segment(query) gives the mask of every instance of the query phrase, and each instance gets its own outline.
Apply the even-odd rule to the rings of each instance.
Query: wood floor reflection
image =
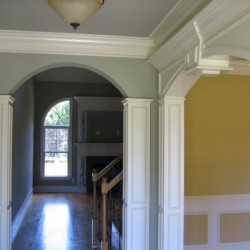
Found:
[[[12,245],[12,250],[91,250],[91,229],[92,207],[92,200],[91,196],[84,194],[35,194],[32,198],[31,204],[26,215],[19,231]]]

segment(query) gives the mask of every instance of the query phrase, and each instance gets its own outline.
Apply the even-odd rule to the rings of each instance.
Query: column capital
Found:
[[[141,105],[143,105],[144,107],[145,103],[151,104],[153,100],[154,99],[134,98],[127,98],[123,100],[122,103],[125,106],[131,104],[135,104],[136,106]]]
[[[12,106],[15,100],[11,95],[0,95],[0,102],[3,103],[7,103],[8,101],[8,104]]]

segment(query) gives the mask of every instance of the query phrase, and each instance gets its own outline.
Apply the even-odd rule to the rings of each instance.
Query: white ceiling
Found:
[[[113,36],[147,37],[153,32],[160,23],[169,13],[173,12],[174,8],[177,4],[183,3],[188,0],[106,0],[102,8],[96,13],[85,23],[79,27],[77,31],[74,31],[71,26],[68,25],[63,22],[56,12],[49,7],[47,0],[0,0],[0,30],[14,30],[50,32],[70,33],[93,34]],[[180,18],[176,18],[182,22],[174,24],[177,28],[189,19],[191,16],[211,0],[189,0],[190,6],[193,6],[194,10],[186,14],[190,16],[185,16],[185,10],[180,13]]]

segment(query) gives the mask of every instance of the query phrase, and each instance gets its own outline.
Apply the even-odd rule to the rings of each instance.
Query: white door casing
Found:
[[[14,100],[8,95],[0,95],[0,250],[11,250],[11,220],[12,186],[12,127],[13,109],[12,105]]]

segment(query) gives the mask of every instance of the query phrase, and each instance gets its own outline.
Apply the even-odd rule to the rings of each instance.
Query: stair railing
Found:
[[[121,171],[114,179],[109,182],[107,182],[107,178],[105,177],[102,178],[102,184],[101,188],[102,196],[102,235],[101,246],[101,250],[108,250],[109,248],[109,246],[107,234],[107,229],[108,225],[107,220],[107,195],[110,190],[118,183],[123,179],[123,171]]]
[[[98,214],[97,195],[97,184],[100,179],[114,168],[118,163],[122,161],[123,157],[122,153],[120,156],[119,156],[110,163],[102,170],[98,173],[97,173],[96,169],[93,169],[92,177],[93,187],[93,208],[92,227],[92,248],[98,248],[99,244],[99,241],[97,235],[99,234],[97,233],[98,227]]]

